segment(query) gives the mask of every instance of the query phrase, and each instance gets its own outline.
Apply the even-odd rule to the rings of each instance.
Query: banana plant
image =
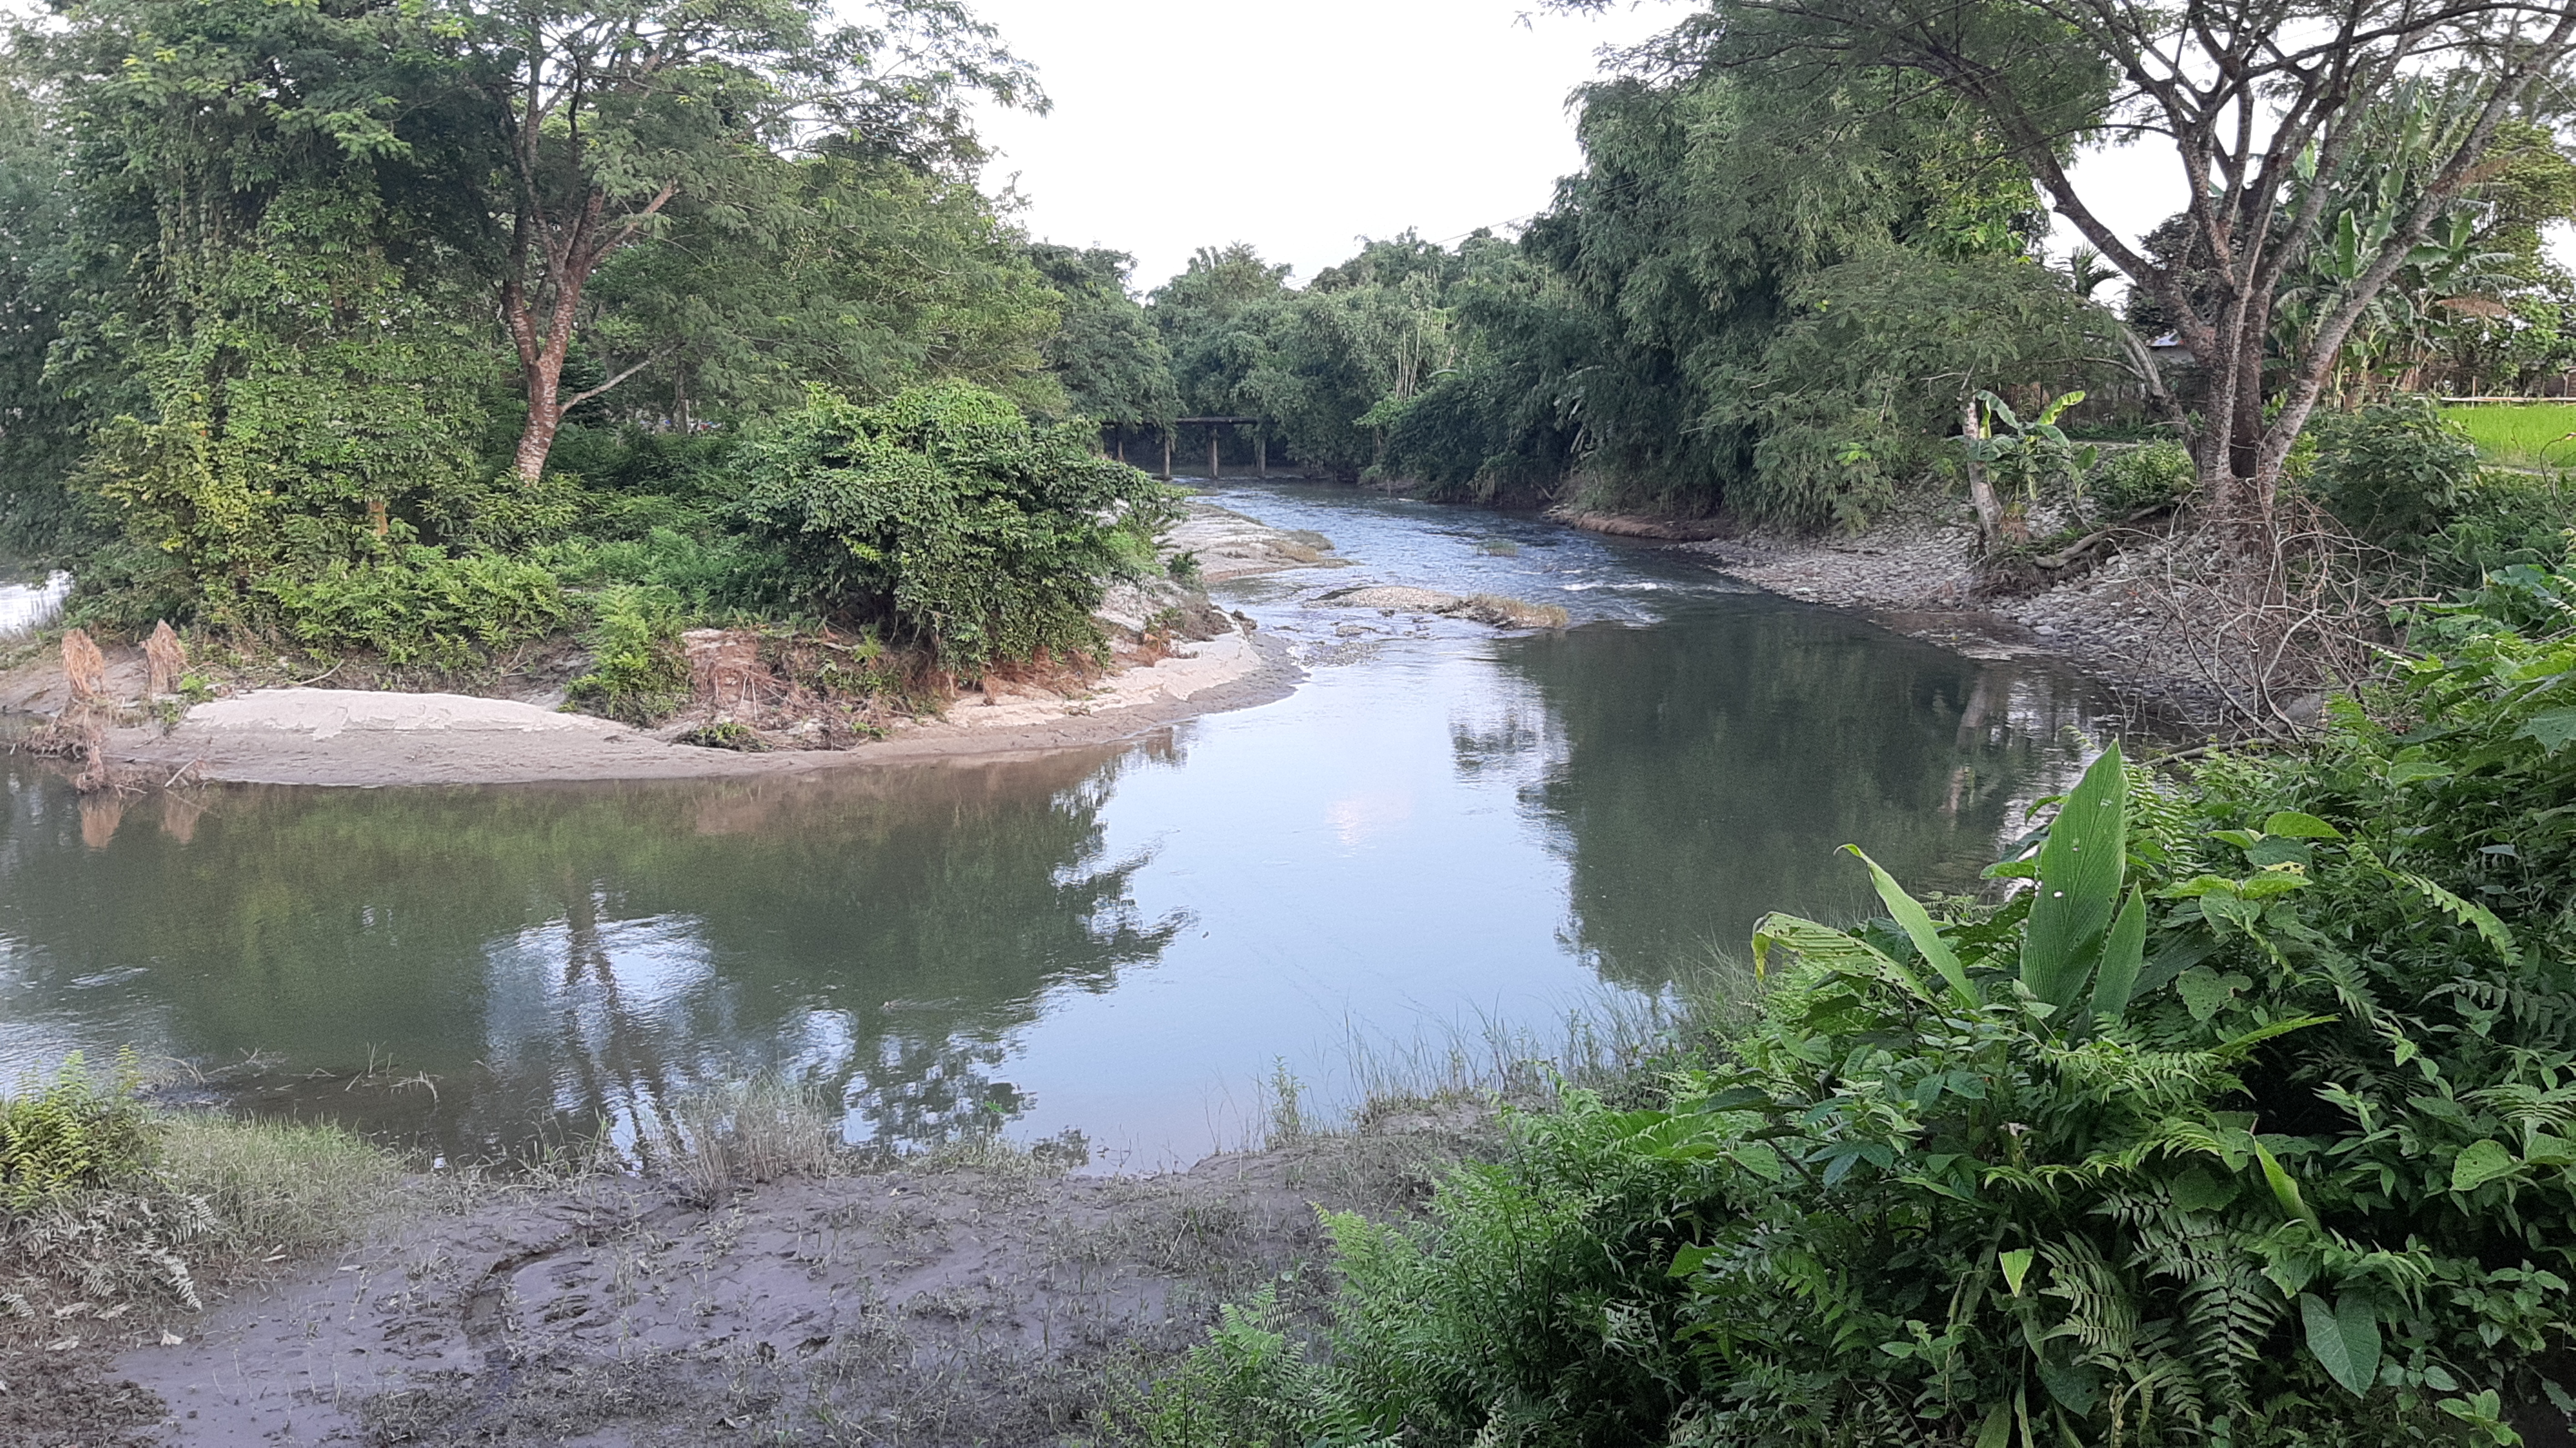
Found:
[[[1886,909],[1958,1007],[1971,1010],[1993,1002],[1995,988],[2008,977],[2048,1010],[2053,1029],[2073,1040],[2125,1015],[2142,970],[2148,922],[2143,890],[2127,880],[2127,782],[2120,749],[2115,742],[2093,763],[2064,801],[2036,858],[2026,863],[2032,894],[2016,957],[1979,963],[2010,968],[1971,974],[1924,905],[1856,845],[1843,847],[1863,862]],[[1753,940],[1757,970],[1765,969],[1771,948],[1782,945],[1810,959],[1835,960],[1899,982],[1929,999],[1933,987],[1909,968],[1855,936],[1796,917],[1776,914],[1764,919]]]
[[[2064,412],[2087,397],[2083,390],[2073,390],[2050,399],[2035,417],[2026,421],[2002,397],[1985,389],[1975,394],[1980,426],[1961,438],[1973,462],[2021,484],[2024,508],[2036,504],[2041,485],[2052,475],[2062,475],[2077,489],[2098,460],[2098,448],[2073,444],[2057,422]]]

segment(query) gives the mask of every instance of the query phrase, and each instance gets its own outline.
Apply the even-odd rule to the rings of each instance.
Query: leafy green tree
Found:
[[[1006,393],[1033,410],[1059,411],[1064,401],[1044,369],[1043,342],[1059,328],[1056,301],[1019,239],[972,184],[841,138],[813,158],[762,162],[771,213],[761,228],[744,228],[692,207],[673,217],[661,243],[624,249],[605,261],[587,293],[593,303],[583,335],[621,369],[642,368],[610,395],[605,368],[584,388],[615,415],[654,425],[755,417],[799,405],[811,384],[872,402],[940,378],[960,379]]]
[[[434,179],[485,153],[454,107],[460,93],[406,80],[435,59],[417,15],[369,11],[352,16],[226,0],[113,0],[73,11],[60,31],[23,41],[62,104],[76,202],[69,249],[81,293],[50,348],[47,379],[99,410],[127,408],[99,426],[81,480],[113,503],[164,579],[145,593],[173,608],[203,607],[225,622],[248,622],[258,589],[288,572],[356,562],[407,544],[421,529],[471,512],[492,373],[450,199]]]
[[[1201,247],[1181,272],[1149,295],[1148,309],[1172,356],[1172,369],[1181,408],[1198,414],[1234,414],[1259,406],[1248,380],[1267,354],[1277,304],[1287,298],[1289,266],[1264,263],[1249,244],[1236,243],[1223,248]]]
[[[1526,234],[1527,251],[1559,280],[1567,303],[1588,315],[1580,326],[1551,323],[1535,338],[1559,358],[1549,366],[1559,408],[1582,429],[1572,457],[1581,492],[1598,503],[1704,513],[1727,499],[1751,513],[1813,522],[1833,511],[1799,488],[1766,492],[1757,454],[1765,354],[1796,313],[1797,290],[1815,273],[1894,246],[1938,258],[2019,257],[2039,228],[2027,175],[1986,155],[1970,110],[1946,98],[1909,93],[1890,75],[1854,71],[1821,78],[1794,67],[1717,69],[1678,63],[1667,81],[1615,80],[1587,92],[1580,129],[1588,163]]]
[[[592,278],[613,254],[666,232],[680,207],[707,225],[757,228],[783,204],[776,155],[817,123],[844,130],[878,153],[932,168],[977,156],[964,111],[975,97],[1042,107],[1028,70],[955,0],[886,0],[871,25],[832,27],[817,0],[755,0],[715,7],[678,0],[508,0],[488,9],[460,6],[442,18],[503,142],[502,164],[486,181],[481,213],[496,219],[501,257],[496,279],[502,319],[516,350],[528,411],[512,463],[523,483],[535,484],[566,413],[653,365],[651,351],[591,386],[566,393],[562,382]]]
[[[0,71],[0,400],[0,480],[0,553],[55,556],[94,539],[99,523],[65,481],[82,448],[91,410],[46,373],[51,351],[76,294],[71,273],[72,195],[63,182],[69,159],[66,139],[15,65]]]
[[[1971,442],[1987,433],[1978,394],[2027,383],[2058,385],[2114,370],[2121,355],[2116,319],[2078,296],[2061,275],[2029,259],[1981,257],[1950,261],[1893,246],[1816,273],[1795,293],[1796,314],[1779,333],[1744,386],[1736,414],[1758,432],[1752,476],[1736,495],[1747,511],[1807,522],[1857,522],[1890,500],[1899,479],[1930,464],[1927,445],[1955,423]],[[1973,460],[1967,475],[1982,537],[1992,543],[2004,526],[2004,504]]]
[[[1072,412],[1104,425],[1122,428],[1163,428],[1178,414],[1178,397],[1172,373],[1170,350],[1144,309],[1127,291],[1134,260],[1126,254],[1103,249],[1082,250],[1040,242],[1028,248],[1031,261],[1059,297],[1059,329],[1043,348],[1049,368],[1063,387]]]
[[[2197,409],[2186,409],[2149,358],[2140,368],[2153,397],[2190,441],[2207,493],[2259,531],[2268,522],[2288,451],[2322,394],[2342,345],[2466,186],[2516,107],[2576,49],[2576,7],[2557,0],[2232,0],[2178,8],[2142,0],[1719,0],[1666,37],[1667,60],[1753,74],[1802,73],[1820,87],[1839,77],[1892,75],[1928,85],[1975,117],[1978,133],[2034,177],[2053,205],[2107,261],[2160,300],[2201,374]],[[2190,242],[2161,260],[2109,227],[2066,163],[2070,139],[2116,131],[2162,135],[2172,143],[2189,199]],[[2268,347],[2284,281],[2312,249],[2339,241],[2325,229],[2338,198],[2363,185],[2389,194],[2385,225],[2352,248],[2354,262],[2276,371]],[[2393,93],[2439,65],[2453,65],[2444,110],[2420,144],[2394,152],[2371,148],[2372,125]],[[1566,0],[1568,8],[1596,8],[1603,0]]]

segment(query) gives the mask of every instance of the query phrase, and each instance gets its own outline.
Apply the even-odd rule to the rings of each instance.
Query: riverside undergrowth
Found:
[[[1330,1219],[1343,1286],[1311,1341],[1265,1298],[1242,1305],[1126,1419],[1130,1440],[1156,1444],[1947,1444],[1976,1446],[2513,1443],[2576,1409],[2568,1346],[2576,1176],[2576,581],[2569,569],[2524,566],[2412,621],[2419,647],[2298,755],[2206,760],[2187,782],[2158,779],[2107,752],[2063,803],[2039,844],[1993,872],[2026,883],[1997,904],[1930,911],[1870,864],[1887,916],[1849,931],[1773,915],[1753,940],[1770,985],[1757,1017],[1713,1050],[1618,1097],[1568,1090],[1554,1108],[1512,1113],[1509,1154],[1450,1174],[1420,1227]]]

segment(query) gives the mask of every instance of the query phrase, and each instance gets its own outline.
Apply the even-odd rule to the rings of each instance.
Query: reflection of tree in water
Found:
[[[1151,753],[1096,751],[1009,764],[839,771],[725,782],[406,791],[224,790],[159,831],[139,828],[140,806],[104,850],[85,850],[68,790],[18,773],[0,821],[0,928],[20,994],[62,1014],[65,1031],[113,1045],[118,1034],[165,1038],[182,1054],[219,1060],[258,1047],[331,1079],[264,1078],[255,1097],[360,1122],[460,1157],[524,1142],[535,1123],[642,1125],[696,1086],[770,1068],[845,1085],[871,1134],[917,1142],[1029,1106],[997,1073],[1008,1041],[1058,988],[1108,989],[1122,967],[1156,958],[1179,926],[1140,919],[1128,886],[1141,861],[1102,862],[1099,813],[1121,767]],[[96,992],[73,982],[131,963],[152,969]],[[348,1073],[390,1057],[392,1068],[353,1086]]]
[[[1558,830],[1572,867],[1573,938],[1612,980],[1650,988],[1714,949],[1740,955],[1754,921],[1773,908],[1848,918],[1867,909],[1866,879],[1834,847],[1857,842],[1916,889],[1971,890],[2005,828],[2010,805],[2063,782],[2072,756],[2057,734],[2083,718],[2074,689],[2060,676],[1892,640],[1847,615],[1737,599],[1646,629],[1591,628],[1529,638],[1504,649],[1505,667],[1533,684],[1551,716],[1550,764],[1524,798]],[[1496,741],[1460,737],[1461,764],[1494,750]]]

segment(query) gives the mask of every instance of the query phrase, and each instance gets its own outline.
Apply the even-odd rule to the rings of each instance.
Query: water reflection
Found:
[[[1568,842],[1575,939],[1608,979],[1650,990],[1712,952],[1740,955],[1754,923],[1767,911],[1787,908],[1841,919],[1875,911],[1862,869],[1834,849],[1855,842],[1917,890],[1971,891],[1999,839],[2016,831],[2028,802],[2066,786],[2079,757],[2065,732],[2087,722],[2086,691],[2063,676],[2014,663],[1976,661],[1887,634],[1849,615],[1762,599],[1732,598],[1653,628],[1598,628],[1521,639],[1503,652],[1505,667],[1534,684],[1545,714],[1512,716],[1513,742],[1556,759],[1528,802],[1561,828]],[[1461,768],[1483,767],[1499,745],[1493,735],[1460,732]]]
[[[666,786],[356,792],[243,787],[137,802],[116,822],[27,764],[9,765],[0,864],[0,1051],[27,1062],[64,1045],[138,1041],[214,1064],[255,1049],[293,1068],[258,1082],[257,1100],[351,1117],[454,1155],[475,1156],[519,1140],[546,1118],[634,1131],[690,1086],[769,1066],[848,1084],[859,1134],[921,1141],[1014,1109],[1012,1088],[994,1078],[1003,1042],[1057,990],[1108,990],[1125,968],[1153,960],[1179,923],[1142,919],[1129,894],[1138,861],[1103,859],[1099,809],[1123,772],[1169,758],[1150,750],[970,767]]]
[[[769,1067],[840,1089],[853,1138],[917,1144],[996,1123],[1027,1137],[1076,1127],[1142,1165],[1187,1158],[1227,1139],[1216,1100],[1284,1063],[1330,1100],[1345,1043],[1481,1021],[1540,1028],[1589,994],[1654,990],[1716,949],[1737,951],[1764,910],[1849,916],[1868,900],[1860,869],[1833,849],[1858,841],[1917,889],[1967,889],[2030,801],[2069,780],[2090,695],[2059,674],[1962,659],[1842,616],[1747,593],[1696,562],[1518,521],[1286,488],[1228,500],[1273,522],[1326,531],[1361,567],[1267,581],[1232,599],[1331,664],[1275,705],[1203,719],[1147,743],[1006,763],[849,771],[775,779],[462,790],[212,789],[188,796],[83,799],[23,760],[0,763],[0,1073],[124,1044],[217,1069],[235,1096],[268,1110],[324,1114],[466,1159],[525,1144],[541,1125],[645,1134],[681,1095]],[[1321,605],[1322,590],[1381,578],[1567,602],[1580,626],[1522,639]]]
[[[72,574],[62,571],[22,576],[4,565],[0,565],[0,640],[49,624],[59,614],[73,583]]]

